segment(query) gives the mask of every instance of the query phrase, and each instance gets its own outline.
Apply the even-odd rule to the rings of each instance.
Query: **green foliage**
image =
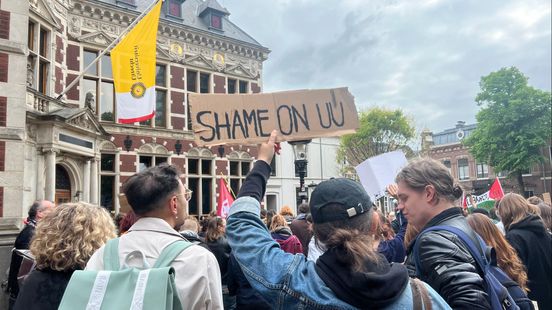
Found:
[[[406,144],[414,137],[415,131],[410,119],[405,116],[401,110],[390,110],[376,107],[360,113],[359,118],[360,126],[355,134],[346,135],[342,137],[338,154],[338,160],[343,161],[347,161],[350,165],[355,166],[359,164],[368,158],[384,153],[400,149],[404,149],[407,153],[411,151]]]
[[[523,187],[521,173],[543,159],[541,152],[541,148],[547,145],[552,138],[551,125],[552,110],[551,93],[536,89],[528,85],[528,78],[515,67],[501,69],[481,78],[480,84],[481,90],[476,99],[477,104],[482,107],[476,116],[478,124],[476,128],[468,138],[464,140],[465,144],[470,147],[470,151],[477,160],[487,163],[497,171],[509,171],[511,175],[517,177],[519,185]]]

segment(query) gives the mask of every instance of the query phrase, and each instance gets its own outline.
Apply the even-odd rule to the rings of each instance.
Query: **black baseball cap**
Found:
[[[334,221],[348,219],[366,212],[371,211],[372,203],[368,195],[361,184],[350,179],[344,178],[334,178],[329,180],[321,182],[317,186],[313,192],[309,203],[313,221],[315,223],[321,223]],[[341,205],[342,209],[336,210],[333,207],[331,212],[327,210],[326,206],[331,204],[336,205]]]

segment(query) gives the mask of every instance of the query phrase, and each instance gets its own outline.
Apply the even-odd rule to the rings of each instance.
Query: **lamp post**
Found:
[[[304,181],[307,171],[307,166],[308,162],[307,157],[307,147],[311,140],[300,140],[296,141],[290,141],[289,144],[293,147],[295,160],[294,161],[296,174],[298,174],[300,179],[300,185],[299,196],[301,200],[301,203],[306,202],[307,198],[307,194],[305,190]]]

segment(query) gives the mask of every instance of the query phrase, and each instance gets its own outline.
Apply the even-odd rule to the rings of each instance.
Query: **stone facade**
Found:
[[[135,0],[46,0],[12,1],[0,0],[0,250],[0,270],[6,270],[6,258],[32,202],[37,199],[53,200],[57,203],[80,200],[100,204],[116,214],[120,209],[118,197],[122,183],[139,169],[166,161],[177,165],[184,174],[184,180],[195,192],[189,212],[198,215],[205,214],[216,208],[218,179],[228,174],[236,187],[240,185],[256,154],[256,148],[244,146],[200,148],[195,145],[189,125],[187,96],[191,92],[214,93],[254,93],[262,91],[262,67],[270,51],[228,20],[229,13],[217,6],[204,6],[202,0],[176,1],[181,7],[170,6],[174,1],[164,1],[157,39],[158,117],[144,124],[121,125],[113,121],[116,117],[110,59],[105,56],[59,99],[61,93],[103,49],[126,29],[151,1]],[[206,24],[205,14],[219,16],[222,20],[219,29]]]

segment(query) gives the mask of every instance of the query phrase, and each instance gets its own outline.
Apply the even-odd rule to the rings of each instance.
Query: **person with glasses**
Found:
[[[124,262],[127,255],[132,252],[139,250],[144,254],[148,263],[153,266],[159,255],[164,248],[176,241],[185,239],[178,231],[188,214],[188,202],[192,195],[192,191],[186,188],[179,177],[179,173],[175,166],[164,164],[146,169],[130,177],[123,186],[123,191],[130,206],[139,219],[119,240],[119,262]],[[203,247],[193,245],[184,250],[171,264],[175,271],[175,282],[182,309],[223,309],[221,280],[221,276],[218,264],[214,255]],[[91,270],[103,270],[104,247],[101,247],[91,258],[85,268]],[[141,261],[134,266],[131,260],[129,265],[134,267],[143,265]]]

